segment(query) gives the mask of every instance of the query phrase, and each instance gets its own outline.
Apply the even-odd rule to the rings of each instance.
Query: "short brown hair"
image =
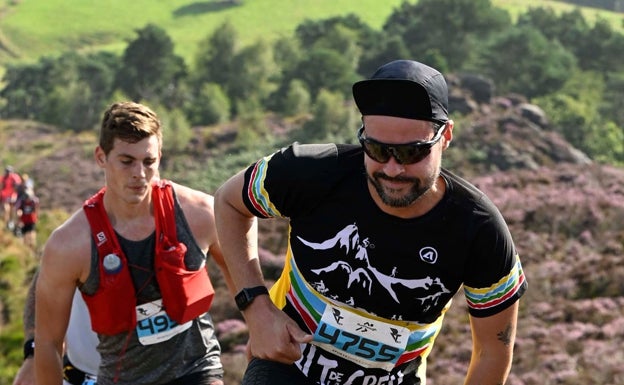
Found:
[[[131,143],[135,143],[145,138],[155,135],[158,137],[159,145],[162,145],[162,137],[161,124],[155,112],[145,105],[133,102],[119,102],[110,106],[104,113],[101,125],[99,139],[99,145],[107,155],[112,150],[115,138]]]

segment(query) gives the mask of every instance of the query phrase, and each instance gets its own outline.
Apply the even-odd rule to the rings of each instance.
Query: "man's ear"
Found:
[[[453,132],[454,124],[453,120],[448,120],[446,124],[446,126],[445,130],[443,134],[444,140],[443,149],[447,149],[450,145],[451,142],[453,138]]]
[[[106,160],[106,155],[102,148],[99,146],[97,146],[94,151],[94,157],[96,162],[100,167],[104,167]]]

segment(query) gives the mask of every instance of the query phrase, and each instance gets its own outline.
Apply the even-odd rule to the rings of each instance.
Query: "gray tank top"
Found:
[[[223,369],[220,360],[220,347],[215,335],[213,322],[209,314],[205,314],[191,321],[190,327],[161,342],[144,345],[140,342],[139,337],[145,338],[145,334],[150,334],[150,330],[142,322],[132,331],[110,336],[99,334],[98,351],[101,357],[101,363],[98,374],[98,385],[110,385],[163,384],[192,373],[205,372],[217,378],[222,377]],[[132,241],[125,239],[117,234],[121,247],[128,259],[137,297],[138,304],[144,304],[161,298],[154,272],[154,260],[155,234],[153,233],[147,238],[140,241]],[[191,231],[174,192],[176,223],[178,240],[188,246],[185,261],[187,269],[196,270],[205,266],[206,257],[193,238]],[[91,269],[88,279],[79,289],[84,293],[90,295],[95,293],[99,284],[97,247],[92,243]],[[167,325],[161,324],[162,318],[154,324],[149,325],[151,332],[162,327],[166,329]]]

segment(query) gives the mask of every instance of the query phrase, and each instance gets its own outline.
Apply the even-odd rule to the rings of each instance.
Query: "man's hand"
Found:
[[[272,304],[267,296],[262,296],[257,298],[245,312],[245,316],[249,330],[249,342],[247,346],[247,350],[248,360],[252,357],[276,361],[281,363],[290,364],[301,358],[301,349],[300,344],[310,342],[313,336],[300,329],[297,323]]]

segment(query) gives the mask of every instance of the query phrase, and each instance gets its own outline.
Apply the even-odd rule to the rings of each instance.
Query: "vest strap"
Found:
[[[84,210],[90,225],[93,238],[97,247],[101,259],[110,254],[114,254],[121,258],[123,255],[120,245],[108,218],[103,202],[103,198],[106,188],[104,187],[95,195],[85,202]]]
[[[178,242],[174,215],[166,215],[174,212],[174,204],[171,184],[165,180],[161,180],[153,186],[153,190],[152,197],[153,201],[156,235],[156,250],[162,248],[166,250],[176,246]]]

